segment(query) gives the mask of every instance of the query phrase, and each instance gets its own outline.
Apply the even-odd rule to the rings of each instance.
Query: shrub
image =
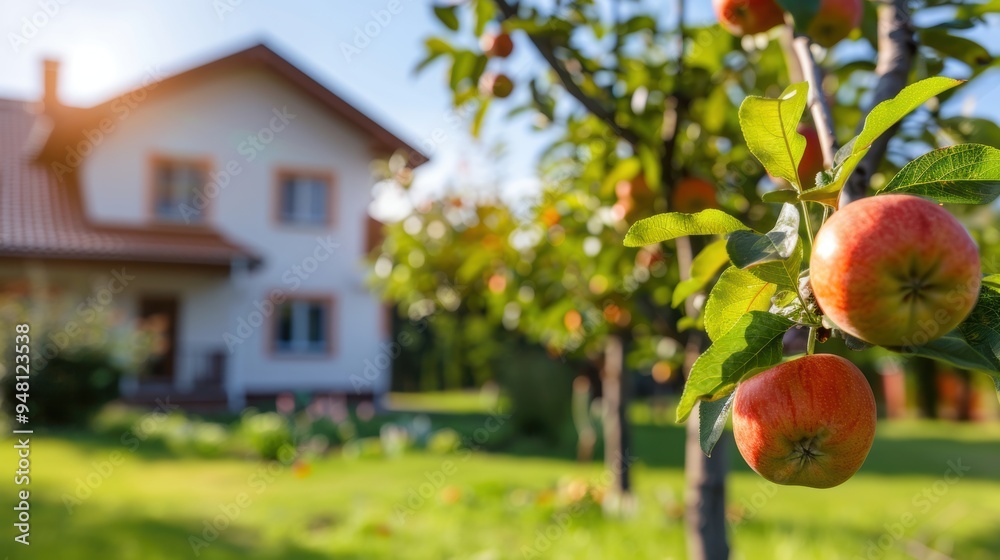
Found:
[[[511,425],[518,434],[540,437],[555,443],[570,419],[572,371],[567,365],[552,359],[542,349],[535,347],[526,347],[502,356],[497,362],[497,369],[501,386],[511,402]]]
[[[258,456],[264,459],[278,459],[279,452],[282,448],[293,444],[292,432],[287,420],[282,416],[276,413],[251,413],[244,414],[241,420],[240,432]]]
[[[65,426],[86,424],[102,407],[119,396],[119,381],[123,373],[110,355],[99,349],[85,349],[79,351],[61,352],[37,368],[33,367],[30,374],[30,420],[33,425]],[[4,412],[13,417],[15,405],[20,401],[15,399],[16,390],[15,377],[10,371],[4,377],[2,385]]]
[[[429,436],[426,447],[429,452],[440,454],[445,454],[457,451],[461,445],[461,435],[456,431],[449,428],[445,428],[434,432]]]

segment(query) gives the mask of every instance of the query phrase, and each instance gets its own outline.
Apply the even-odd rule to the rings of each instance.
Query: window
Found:
[[[329,174],[314,173],[280,172],[278,183],[278,220],[284,224],[320,226],[328,225],[332,222],[330,209],[332,192],[332,178]]]
[[[200,222],[203,218],[204,205],[197,202],[196,197],[208,180],[208,167],[204,162],[162,159],[156,159],[154,163],[154,204],[153,211],[156,218],[160,220],[183,223]]]
[[[330,330],[331,307],[330,302],[325,300],[307,300],[301,299],[287,301],[278,307],[274,332],[274,347],[276,352],[286,354],[325,354],[330,352]]]

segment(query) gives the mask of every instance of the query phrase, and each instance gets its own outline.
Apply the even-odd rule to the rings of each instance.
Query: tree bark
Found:
[[[700,448],[699,415],[697,408],[692,413],[686,425],[685,460],[685,526],[688,555],[689,560],[726,560],[730,551],[727,538],[725,517],[726,479],[728,468],[728,441],[724,438],[718,442],[711,457],[706,456]],[[684,374],[688,375],[694,362],[708,346],[708,340],[704,333],[692,330],[685,347]],[[676,241],[681,280],[689,279],[691,262],[700,242],[686,237]],[[696,316],[697,311],[690,297],[685,305],[687,316]]]
[[[878,6],[878,55],[876,69],[879,80],[870,103],[865,110],[865,116],[880,102],[893,98],[906,86],[917,46],[910,20],[910,14],[907,0],[892,0]],[[862,160],[847,182],[840,198],[840,205],[843,206],[864,197],[867,193],[872,176],[876,173],[884,158],[889,142],[898,128],[898,123],[875,141],[867,155]],[[858,125],[858,133],[863,128],[864,119]]]
[[[919,408],[922,416],[928,419],[934,419],[938,418],[938,410],[937,403],[938,399],[937,382],[937,368],[935,362],[926,358],[913,358],[910,363],[917,380],[917,399]]]
[[[685,493],[686,538],[688,558],[692,560],[725,560],[729,558],[730,550],[727,538],[725,518],[726,502],[726,479],[728,468],[729,444],[725,436],[716,444],[711,457],[706,457],[700,446],[699,413],[696,406],[686,424],[685,469],[686,486]],[[706,338],[703,332],[695,332],[689,339],[686,347],[685,370],[689,372],[691,364],[706,348]]]
[[[605,465],[614,477],[613,491],[605,503],[605,512],[616,515],[628,512],[631,508],[631,487],[630,470],[631,444],[629,426],[626,418],[628,399],[627,375],[624,365],[624,345],[621,335],[609,335],[605,347],[605,358],[603,382]]]

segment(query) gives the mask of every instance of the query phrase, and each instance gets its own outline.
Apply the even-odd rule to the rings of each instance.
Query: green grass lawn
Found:
[[[634,472],[639,509],[629,521],[606,521],[588,497],[574,503],[567,495],[602,476],[601,465],[529,455],[530,446],[513,447],[509,453],[459,452],[449,456],[418,452],[398,458],[343,459],[337,454],[314,462],[308,477],[283,467],[269,474],[265,464],[234,459],[177,458],[149,446],[132,453],[113,441],[79,433],[59,433],[32,439],[32,546],[13,545],[12,510],[14,491],[11,475],[2,478],[4,536],[0,558],[79,559],[286,559],[593,558],[660,559],[685,557],[682,522],[682,429],[645,424],[636,428],[635,441],[640,461]],[[928,555],[928,547],[960,560],[1000,559],[1000,424],[905,423],[880,425],[878,439],[862,472],[843,486],[828,490],[768,486],[743,464],[731,446],[733,469],[729,494],[734,559],[945,558]],[[239,515],[195,556],[189,538],[203,537],[204,525],[227,509]],[[99,485],[69,513],[63,501],[88,477]],[[124,460],[104,477],[98,472],[114,451],[122,451]],[[11,441],[3,441],[0,462],[13,472],[14,455]],[[961,478],[945,477],[949,460],[970,468]],[[450,419],[433,415],[436,425]]]

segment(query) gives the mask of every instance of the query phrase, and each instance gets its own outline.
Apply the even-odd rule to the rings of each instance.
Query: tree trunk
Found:
[[[685,466],[685,522],[688,556],[690,560],[726,560],[729,556],[729,545],[727,539],[725,513],[725,486],[728,467],[727,439],[723,437],[717,444],[711,457],[707,457],[701,450],[699,428],[699,415],[697,407],[692,413],[686,425]],[[694,362],[708,346],[707,336],[699,331],[692,331],[685,348],[684,375],[688,374]],[[698,241],[687,237],[676,240],[681,281],[690,277],[690,268]],[[689,298],[686,311],[688,316],[696,316],[697,311]]]
[[[938,418],[938,413],[937,402],[938,398],[937,381],[937,372],[935,362],[926,358],[913,358],[910,364],[915,374],[917,381],[917,396],[918,404],[921,414],[924,418],[933,419]]]
[[[956,419],[961,422],[968,422],[972,420],[972,409],[973,389],[971,377],[971,372],[968,370],[957,370],[957,374],[959,381],[959,393],[956,405]]]
[[[725,485],[728,468],[728,438],[724,435],[718,442],[711,457],[705,456],[700,445],[699,422],[699,407],[695,407],[686,424],[685,467],[686,488],[685,492],[686,534],[688,558],[692,560],[727,560],[730,551],[727,539],[725,519],[726,497]],[[702,332],[692,334],[686,346],[685,370],[689,371],[691,365],[704,350],[706,337]]]
[[[630,472],[631,443],[626,414],[628,401],[627,373],[624,367],[624,345],[620,335],[610,335],[606,343],[603,382],[605,465],[614,478],[611,490],[605,500],[604,507],[606,513],[616,515],[630,512],[632,503]]]

